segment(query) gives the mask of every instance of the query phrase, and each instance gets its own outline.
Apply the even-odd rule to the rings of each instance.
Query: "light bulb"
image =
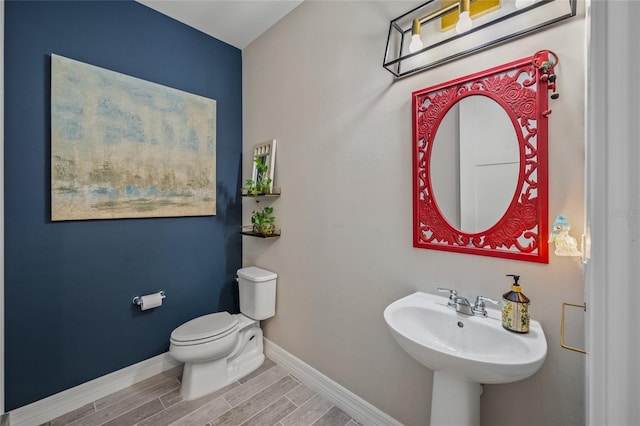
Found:
[[[411,42],[409,46],[409,53],[413,53],[423,48],[423,44],[419,34],[413,34],[411,38]]]
[[[460,13],[458,21],[456,25],[456,33],[461,34],[468,31],[473,27],[473,23],[471,19],[468,11],[465,11]]]
[[[515,5],[516,9],[520,9],[528,7],[536,2],[536,0],[515,0]]]
[[[412,25],[412,34],[411,41],[409,47],[409,53],[413,53],[423,48],[423,44],[420,37],[421,29],[421,24],[419,19],[414,19]]]

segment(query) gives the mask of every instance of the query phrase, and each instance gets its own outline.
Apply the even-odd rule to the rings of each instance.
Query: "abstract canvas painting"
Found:
[[[53,221],[72,220],[216,215],[216,101],[52,54],[51,93],[51,196]]]

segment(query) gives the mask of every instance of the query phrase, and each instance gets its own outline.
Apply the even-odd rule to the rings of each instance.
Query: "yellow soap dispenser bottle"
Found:
[[[508,274],[515,280],[511,287],[511,291],[503,294],[503,302],[502,321],[503,327],[511,331],[519,333],[528,333],[530,320],[529,311],[530,299],[525,296],[522,292],[521,287],[518,282],[520,277],[519,275]]]

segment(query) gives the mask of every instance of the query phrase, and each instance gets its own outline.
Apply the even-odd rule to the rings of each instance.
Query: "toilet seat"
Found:
[[[212,314],[202,316],[187,322],[174,330],[171,334],[170,340],[172,345],[182,346],[199,345],[220,339],[234,332],[238,329],[238,322],[236,318],[227,312],[219,312]]]

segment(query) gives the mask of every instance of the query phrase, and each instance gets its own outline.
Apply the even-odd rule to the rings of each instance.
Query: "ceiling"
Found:
[[[138,2],[233,46],[243,49],[259,36],[301,3],[304,0],[137,0]]]

